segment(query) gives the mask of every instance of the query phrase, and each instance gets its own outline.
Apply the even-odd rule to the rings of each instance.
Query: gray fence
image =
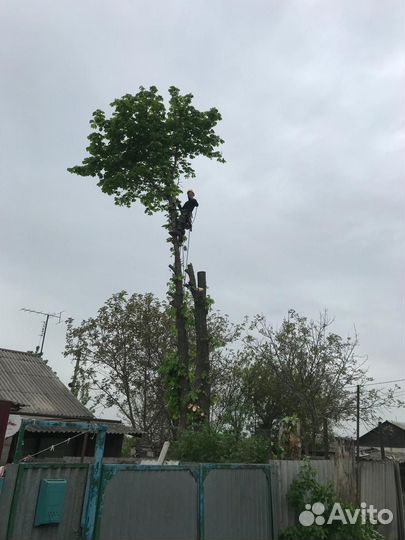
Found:
[[[84,494],[86,486],[88,465],[32,464],[11,465],[7,471],[4,488],[0,498],[0,540],[69,540],[81,537],[80,525]],[[67,489],[62,520],[59,525],[33,527],[39,487],[42,479],[67,479]]]
[[[402,490],[396,490],[395,473],[395,463],[390,461],[384,462],[364,462],[360,463],[360,500],[379,509],[388,509],[392,511],[394,516],[392,523],[383,526],[379,526],[379,530],[384,536],[385,540],[402,540],[399,535],[400,528],[402,525],[399,520],[403,505]]]
[[[196,538],[197,532],[197,484],[191,469],[175,470],[140,469],[135,466],[122,467],[112,466],[104,466],[103,479],[96,531],[96,537],[105,540],[133,540],[144,539],[165,540],[170,537],[179,540],[190,540]]]
[[[203,515],[204,533],[203,538],[211,540],[244,540],[248,539],[263,540],[273,539],[275,535],[273,524],[273,518],[274,510],[272,504],[271,467],[251,468],[244,467],[236,468],[218,468],[203,469],[203,497],[204,511]]]
[[[204,464],[194,466],[154,467],[138,465],[105,465],[103,469],[96,534],[96,540],[201,540],[205,538],[211,540],[272,540],[275,536],[273,528],[273,510],[271,472],[271,465],[222,465]]]
[[[302,465],[302,461],[279,460],[272,462],[273,474],[273,492],[275,510],[276,527],[278,531],[284,530],[287,526],[291,526],[297,523],[297,517],[294,511],[288,503],[288,491],[291,484],[298,475]],[[322,484],[335,483],[335,469],[334,462],[329,460],[313,460],[310,465],[317,471],[317,478]]]
[[[270,464],[261,466],[237,465],[214,465],[168,466],[104,465],[98,502],[95,538],[101,540],[267,540],[278,537],[278,532],[296,523],[297,516],[288,504],[287,495],[291,483],[298,475],[302,462],[294,461],[275,461]],[[88,469],[88,465],[35,464],[31,463],[9,466],[0,498],[0,540],[70,540],[80,537],[80,526]],[[388,508],[395,514],[393,523],[380,528],[386,540],[404,540],[399,519],[403,503],[400,490],[396,489],[395,464],[391,462],[360,463],[360,499],[379,508]],[[67,479],[67,488],[63,518],[60,525],[33,526],[40,481],[45,479]],[[339,482],[340,472],[333,461],[311,461],[321,483]]]

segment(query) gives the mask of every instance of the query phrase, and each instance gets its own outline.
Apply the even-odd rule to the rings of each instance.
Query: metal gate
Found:
[[[97,511],[95,536],[96,540],[187,540],[272,540],[274,536],[271,470],[270,465],[234,465],[202,464],[190,466],[103,465]]]

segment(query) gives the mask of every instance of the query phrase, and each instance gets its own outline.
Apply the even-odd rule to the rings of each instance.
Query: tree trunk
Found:
[[[206,272],[197,272],[197,284],[196,281],[192,264],[189,264],[186,271],[189,277],[189,287],[193,297],[195,309],[194,313],[196,336],[196,355],[195,378],[195,383],[197,394],[197,404],[199,407],[202,420],[208,422],[210,414],[210,382],[209,378],[210,372],[209,345],[209,340],[207,320],[208,308],[207,299]]]
[[[174,259],[174,266],[170,266],[173,272],[172,280],[174,284],[174,290],[171,295],[172,297],[171,305],[175,308],[176,317],[177,351],[178,355],[180,372],[179,419],[178,429],[180,432],[185,430],[187,426],[187,397],[189,393],[189,344],[186,323],[184,299],[184,291],[180,252],[180,244],[177,236],[172,236],[172,240]],[[175,229],[177,217],[177,211],[174,202],[170,212],[171,229]]]

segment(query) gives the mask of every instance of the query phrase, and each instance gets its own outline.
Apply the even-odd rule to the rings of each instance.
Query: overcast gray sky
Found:
[[[198,108],[218,107],[224,117],[218,129],[225,141],[223,151],[227,164],[198,160],[196,181],[183,187],[195,187],[200,206],[192,237],[190,255],[196,269],[205,269],[216,306],[238,321],[244,314],[264,313],[277,326],[290,307],[312,318],[326,308],[336,319],[333,330],[347,336],[356,324],[362,354],[368,355],[371,375],[380,380],[404,378],[405,324],[404,101],[404,4],[402,0],[268,0],[239,1],[179,0],[146,2],[79,0],[3,0],[0,9],[2,210],[0,214],[2,252],[0,346],[20,350],[33,349],[38,344],[42,318],[19,311],[21,307],[57,312],[80,320],[92,315],[114,291],[152,292],[163,298],[168,277],[168,253],[162,216],[147,217],[138,204],[130,209],[114,207],[113,200],[100,192],[93,180],[70,175],[65,169],[83,160],[91,113],[98,108],[106,110],[112,99],[153,84],[165,93],[171,84],[194,94]],[[69,380],[73,367],[62,356],[65,328],[51,321],[45,351],[50,363],[65,383]],[[405,419],[403,411],[395,411],[390,416]]]

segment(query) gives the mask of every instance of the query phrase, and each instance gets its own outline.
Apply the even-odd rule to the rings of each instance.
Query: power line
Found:
[[[405,381],[405,378],[401,378],[403,379],[392,380],[379,382],[373,383],[368,383],[362,386],[370,386],[381,385],[393,383],[401,382]]]
[[[355,388],[358,386],[362,387],[369,386],[381,385],[393,383],[401,382],[405,381],[405,377],[401,379],[391,380],[385,381],[368,383],[364,384],[356,385],[351,385],[347,387],[349,388]]]

